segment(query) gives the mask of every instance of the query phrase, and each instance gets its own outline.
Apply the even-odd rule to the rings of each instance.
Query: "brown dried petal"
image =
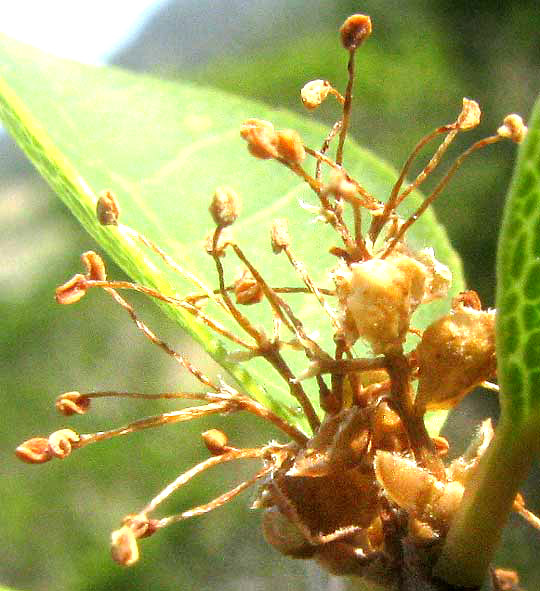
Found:
[[[68,281],[54,290],[57,303],[67,305],[75,303],[81,299],[86,293],[86,277],[81,274],[77,274]]]
[[[356,14],[347,18],[340,29],[341,42],[346,50],[354,50],[361,45],[363,41],[369,37],[372,31],[372,26],[370,16],[360,14]]]
[[[225,447],[227,446],[228,442],[228,438],[226,434],[222,431],[218,429],[211,429],[202,433],[201,435],[206,446],[209,451],[212,455],[222,455],[226,451]]]
[[[104,263],[102,259],[98,254],[93,251],[87,251],[81,255],[81,259],[87,270],[86,278],[89,280],[104,281],[106,280],[106,271]]]
[[[103,225],[117,225],[120,212],[117,199],[114,193],[109,190],[105,190],[100,193],[96,207],[96,213],[99,223]]]
[[[241,137],[248,142],[248,149],[253,156],[263,159],[277,158],[278,154],[276,147],[277,135],[273,125],[267,121],[256,119],[249,119],[242,124],[240,130]]]
[[[77,414],[81,415],[86,413],[90,406],[90,399],[76,391],[72,391],[64,393],[57,397],[55,405],[58,412],[66,416]]]
[[[227,226],[233,224],[238,217],[241,207],[241,200],[237,193],[232,189],[228,187],[218,187],[214,194],[209,210],[216,224],[220,226]]]
[[[49,447],[48,439],[41,437],[35,437],[24,442],[16,448],[15,453],[18,458],[26,463],[35,464],[43,463],[49,461],[52,457]]]
[[[279,157],[288,162],[296,164],[300,164],[304,161],[306,154],[301,137],[296,131],[289,129],[277,131],[277,141],[276,145]]]

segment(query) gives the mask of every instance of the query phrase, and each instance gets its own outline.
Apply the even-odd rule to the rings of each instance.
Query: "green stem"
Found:
[[[509,420],[502,417],[493,441],[480,461],[477,473],[467,487],[462,503],[452,521],[441,555],[434,572],[436,576],[451,584],[466,587],[479,587],[484,581],[488,567],[500,540],[502,530],[506,522],[519,487],[526,476],[537,453],[537,436],[528,425],[521,431]]]

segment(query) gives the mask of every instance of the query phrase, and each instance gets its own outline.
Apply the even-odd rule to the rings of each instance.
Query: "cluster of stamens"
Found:
[[[219,285],[214,290],[184,268],[150,240],[120,222],[120,208],[112,191],[104,191],[97,202],[97,218],[102,225],[111,225],[150,249],[198,290],[181,299],[132,282],[108,280],[102,259],[92,251],[81,255],[87,273],[78,274],[57,289],[56,298],[60,304],[76,303],[92,288],[103,288],[129,315],[140,331],[197,379],[203,391],[150,394],[127,392],[68,392],[57,398],[56,407],[65,416],[87,413],[91,400],[105,397],[198,400],[204,404],[145,418],[111,431],[85,435],[63,428],[48,437],[31,438],[17,448],[18,457],[33,464],[68,456],[75,448],[140,430],[209,415],[245,411],[262,418],[287,437],[288,443],[241,449],[230,445],[225,434],[215,429],[201,434],[211,457],[181,475],[136,514],[129,515],[112,537],[113,558],[126,566],[138,559],[137,540],[152,534],[168,524],[205,513],[223,505],[256,482],[261,483],[257,506],[264,509],[263,530],[268,541],[282,553],[297,557],[313,557],[332,572],[385,578],[395,571],[389,538],[403,531],[421,541],[443,538],[465,488],[492,436],[491,425],[486,421],[466,454],[445,467],[443,460],[449,446],[444,438],[429,434],[423,419],[427,410],[452,408],[470,390],[495,376],[494,310],[483,311],[475,293],[470,291],[455,298],[450,311],[421,332],[410,324],[415,310],[426,302],[445,297],[451,284],[451,274],[430,249],[415,252],[406,244],[407,231],[439,195],[466,158],[474,152],[507,137],[519,143],[527,130],[518,115],[509,115],[495,134],[476,142],[461,154],[418,208],[405,220],[396,212],[401,203],[430,176],[457,135],[479,125],[481,112],[476,102],[466,98],[456,120],[429,133],[414,147],[386,201],[379,201],[343,168],[343,153],[350,117],[356,50],[372,31],[369,17],[354,14],[341,27],[342,42],[349,55],[349,82],[343,95],[326,80],[314,80],[303,87],[300,98],[310,111],[316,108],[329,96],[335,96],[343,112],[318,150],[306,146],[295,130],[276,130],[272,123],[252,118],[241,125],[240,133],[253,157],[277,160],[308,184],[319,202],[313,207],[316,217],[332,227],[343,244],[330,250],[337,260],[327,274],[335,288],[319,286],[294,250],[286,219],[274,219],[269,230],[273,252],[286,258],[299,278],[298,286],[271,286],[234,237],[231,229],[240,213],[241,198],[230,187],[217,188],[209,208],[215,227],[205,241],[205,249],[214,261]],[[237,362],[261,356],[282,377],[293,399],[300,405],[310,431],[304,430],[224,382],[214,382],[150,330],[121,295],[120,290],[135,290],[192,314],[207,327],[243,350],[230,355]],[[150,517],[159,504],[198,474],[216,465],[249,457],[263,464],[254,476],[210,502],[165,518]],[[334,337],[335,351],[325,351],[286,298],[299,292],[319,303],[322,317]],[[427,163],[411,182],[405,181],[414,161],[425,145],[440,135],[444,138]],[[273,319],[271,330],[254,324],[242,307],[268,305]],[[231,251],[243,268],[232,284],[225,280],[224,255]],[[236,333],[206,310],[212,302],[240,328]],[[305,370],[295,375],[288,360],[289,353],[305,356]],[[370,346],[373,356],[357,357],[352,349],[358,340]],[[303,384],[314,379],[319,400],[311,398]],[[406,353],[405,340],[412,332],[419,341]],[[519,497],[514,508],[534,522]],[[309,157],[316,163],[313,175],[303,166]],[[327,155],[334,139],[337,143],[335,160]]]

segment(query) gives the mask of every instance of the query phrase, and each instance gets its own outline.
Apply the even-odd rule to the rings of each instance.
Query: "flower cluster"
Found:
[[[187,271],[150,240],[122,224],[119,204],[112,191],[104,191],[97,202],[97,218],[102,225],[112,225],[161,257],[164,262],[193,283],[197,291],[179,299],[135,283],[109,280],[101,257],[90,251],[82,256],[87,273],[78,274],[56,290],[57,302],[68,305],[79,300],[92,288],[101,288],[125,309],[142,333],[194,376],[201,383],[202,391],[153,394],[117,392],[68,392],[57,398],[56,407],[64,415],[85,414],[93,400],[103,397],[200,400],[203,404],[146,418],[110,431],[84,435],[64,428],[49,436],[29,439],[17,448],[17,455],[26,462],[37,463],[68,456],[73,450],[96,442],[143,429],[214,414],[247,411],[274,425],[288,440],[242,449],[229,444],[226,434],[214,429],[201,434],[211,456],[181,475],[138,512],[127,516],[112,537],[112,557],[126,566],[138,560],[137,540],[151,535],[168,524],[206,513],[226,503],[248,487],[260,483],[255,506],[263,510],[263,533],[270,544],[282,553],[297,558],[313,558],[332,573],[361,575],[383,583],[399,576],[401,554],[395,550],[405,538],[419,544],[442,541],[468,482],[493,435],[489,421],[484,423],[465,454],[448,465],[443,461],[450,445],[444,438],[428,432],[424,420],[426,411],[453,407],[472,389],[495,377],[494,310],[483,310],[475,292],[466,292],[453,299],[452,308],[423,331],[413,327],[414,311],[433,300],[446,297],[452,282],[451,273],[430,248],[415,250],[407,243],[407,231],[439,195],[466,158],[479,149],[507,138],[519,143],[527,130],[519,116],[509,115],[495,134],[478,141],[461,154],[418,208],[405,220],[398,213],[398,206],[437,169],[450,143],[460,134],[478,126],[481,112],[477,102],[466,98],[455,121],[434,130],[417,143],[385,202],[375,197],[343,167],[343,155],[351,111],[355,53],[372,32],[369,16],[353,15],[340,29],[342,43],[349,56],[349,81],[343,95],[326,80],[311,80],[301,91],[301,101],[311,111],[332,95],[343,111],[319,149],[309,148],[295,130],[276,130],[271,122],[251,118],[241,125],[240,133],[253,157],[277,161],[310,186],[317,200],[316,218],[333,228],[342,245],[330,249],[336,261],[326,272],[333,288],[319,286],[294,250],[286,218],[275,219],[269,228],[272,250],[295,269],[299,285],[273,287],[235,238],[232,230],[241,210],[241,198],[229,186],[216,188],[209,210],[215,225],[204,245],[216,268],[218,286],[214,289]],[[261,357],[282,377],[292,398],[300,405],[309,430],[301,428],[224,382],[216,383],[148,329],[119,291],[135,290],[184,310],[243,350],[230,356],[238,361]],[[161,502],[198,474],[216,465],[245,458],[255,459],[262,465],[252,477],[206,504],[163,518],[150,517]],[[288,295],[301,293],[314,299],[333,336],[334,349],[328,352],[307,329]],[[405,181],[412,164],[426,144],[439,137],[443,140],[413,181]],[[243,307],[268,305],[273,319],[272,327],[260,327]],[[231,284],[225,280],[224,257],[229,252],[241,263],[242,271]],[[284,351],[298,351],[305,359],[304,371],[295,375]],[[217,305],[239,328],[234,332],[207,309]],[[372,353],[359,358],[353,347],[360,340]],[[309,379],[317,386],[318,400],[311,398],[304,386]],[[514,508],[533,521],[519,497]],[[311,175],[304,164],[311,157],[316,171]],[[337,145],[334,159],[327,155],[334,140]],[[416,344],[404,346],[409,335]]]

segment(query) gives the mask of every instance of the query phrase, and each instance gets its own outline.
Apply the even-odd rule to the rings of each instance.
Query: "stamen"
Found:
[[[140,513],[145,516],[155,510],[157,506],[197,475],[212,467],[235,460],[248,458],[257,459],[263,458],[268,452],[268,447],[261,448],[251,448],[235,450],[218,456],[212,456],[188,470],[178,477],[168,485],[149,502]]]
[[[430,195],[424,201],[417,209],[402,225],[398,232],[380,258],[386,258],[400,241],[402,240],[405,234],[410,227],[427,209],[435,200],[446,186],[457,171],[465,159],[474,152],[486,146],[500,141],[502,137],[498,135],[493,135],[478,141],[471,146],[458,157],[452,166]]]
[[[267,475],[275,469],[272,465],[262,469],[252,477],[226,492],[217,497],[208,503],[201,505],[189,510],[185,511],[180,514],[167,517],[158,520],[157,527],[161,528],[176,522],[205,514],[223,506],[243,491],[250,487],[260,479]]]

